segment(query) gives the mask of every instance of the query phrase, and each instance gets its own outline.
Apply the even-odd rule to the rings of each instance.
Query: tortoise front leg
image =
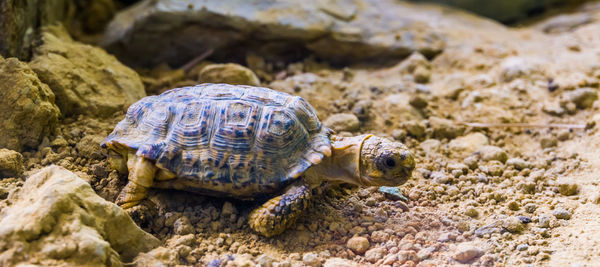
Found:
[[[312,196],[312,191],[310,186],[303,182],[298,182],[287,187],[283,194],[271,199],[251,212],[249,216],[249,223],[251,228],[257,232],[267,237],[273,236],[281,233],[292,225],[302,213],[310,204]]]
[[[129,170],[128,183],[121,191],[116,200],[116,204],[120,206],[124,209],[127,209],[137,205],[142,200],[146,198],[148,189],[152,185],[157,168],[152,162],[142,157],[139,157],[132,153],[128,154],[127,166]]]

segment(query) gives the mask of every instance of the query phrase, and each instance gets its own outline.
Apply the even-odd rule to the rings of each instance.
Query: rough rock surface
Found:
[[[241,55],[248,50],[262,54],[292,58],[310,51],[323,58],[341,62],[404,57],[415,51],[431,57],[444,49],[444,38],[433,26],[437,23],[430,18],[439,18],[445,12],[440,9],[417,7],[410,4],[389,0],[350,0],[330,1],[326,0],[296,1],[247,1],[239,0],[217,1],[189,1],[181,2],[148,0],[141,2],[119,13],[108,27],[104,42],[115,53],[128,64],[151,65],[166,61],[173,65],[181,65],[210,49],[214,50],[217,57]],[[161,26],[155,27],[159,22]]]
[[[125,109],[134,102],[145,96],[143,85],[137,73],[125,66],[101,49],[73,41],[63,28],[59,26],[46,27],[42,35],[43,44],[35,50],[34,57],[30,65],[44,83],[48,84],[56,96],[57,103],[64,115],[87,114],[101,116],[108,116],[116,111]]]
[[[204,67],[202,69],[199,73],[198,76],[199,81],[205,83],[225,83],[237,85],[244,85],[259,86],[260,82],[259,78],[249,69],[238,64],[229,63],[227,64],[211,64]]]
[[[3,59],[0,55],[0,114],[2,114],[2,119],[0,119],[0,147],[6,148],[19,151],[26,147],[37,147],[42,137],[47,135],[52,132],[56,125],[60,112],[58,108],[54,103],[55,97],[51,90],[44,84],[40,81],[36,75],[26,63],[21,62],[15,58]]]
[[[117,266],[130,261],[138,254],[158,246],[159,240],[138,228],[127,214],[115,204],[106,201],[97,195],[86,181],[64,168],[56,166],[49,166],[28,178],[20,191],[12,193],[7,201],[12,204],[0,211],[0,265],[7,266],[36,264],[48,266],[65,265],[102,265]]]
[[[9,177],[16,177],[20,176],[23,172],[24,167],[23,166],[23,156],[19,153],[15,151],[7,149],[0,149],[0,178]]]
[[[39,0],[27,0],[23,1],[0,1],[0,31],[0,55],[7,57],[16,57],[22,60],[28,60],[31,55],[32,42],[34,41],[35,30],[40,26],[48,25],[57,21],[68,20],[74,16],[75,8],[75,1],[69,0],[58,0],[50,2]]]

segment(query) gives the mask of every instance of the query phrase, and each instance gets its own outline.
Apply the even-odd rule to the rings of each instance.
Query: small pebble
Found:
[[[553,211],[553,215],[558,219],[562,219],[569,220],[571,217],[571,212],[563,208],[558,208]]]
[[[526,204],[524,208],[525,208],[525,211],[529,213],[533,213],[537,210],[538,206],[536,204],[532,203],[527,203],[529,204]]]
[[[567,183],[561,183],[563,184],[559,184],[559,192],[563,195],[567,196],[571,196],[577,194],[579,190],[578,186],[577,184]]]
[[[529,245],[527,244],[520,244],[515,248],[519,251],[526,251],[528,249]]]
[[[384,248],[379,247],[377,248],[372,248],[365,252],[365,259],[370,262],[373,263],[374,263],[383,258],[386,254],[386,252]]]
[[[329,116],[323,123],[330,128],[338,132],[345,131],[351,132],[356,131],[359,129],[360,122],[356,115],[349,113],[339,113]]]
[[[542,228],[549,228],[551,223],[551,217],[547,215],[543,214],[538,217],[538,226]]]
[[[506,165],[513,166],[515,169],[520,170],[527,168],[531,168],[531,166],[532,164],[520,158],[511,158],[506,161]]]
[[[526,216],[517,216],[521,221],[522,223],[527,224],[532,222],[530,221],[532,221],[530,217]]]
[[[542,148],[548,148],[552,147],[557,146],[558,142],[558,140],[556,137],[552,136],[546,136],[548,137],[544,137],[540,140],[540,144]]]
[[[474,207],[470,206],[468,207],[467,207],[465,211],[465,215],[470,216],[468,217],[474,218],[478,217],[479,213]]]
[[[499,161],[503,163],[507,161],[508,157],[507,153],[501,148],[495,146],[491,146],[487,145],[480,148],[479,151],[482,160],[487,161],[493,161],[491,160]]]
[[[461,263],[467,263],[474,259],[483,255],[483,251],[481,250],[477,247],[470,244],[465,243],[461,243],[457,248],[456,251],[452,257],[457,261]]]
[[[370,245],[370,244],[367,238],[358,236],[354,236],[347,241],[346,246],[354,252],[361,255],[367,251]]]
[[[320,266],[321,264],[318,254],[310,252],[306,253],[305,253],[302,258],[303,263],[304,263],[309,266]]]
[[[517,217],[515,216],[511,216],[502,221],[502,225],[508,232],[513,233],[519,233],[523,231],[525,227],[521,220]]]
[[[19,152],[7,149],[0,149],[0,178],[11,177],[16,177],[20,176],[23,172],[24,168],[23,163],[23,156]]]

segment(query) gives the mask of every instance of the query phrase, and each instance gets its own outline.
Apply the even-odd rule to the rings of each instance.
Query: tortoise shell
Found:
[[[277,191],[298,177],[314,164],[318,164],[324,156],[330,153],[330,130],[322,125],[312,107],[303,98],[265,88],[222,84],[204,84],[195,86],[173,89],[156,96],[148,96],[130,106],[125,117],[101,145],[122,152],[127,149],[136,150],[136,155],[152,160],[158,167],[175,173],[178,178],[168,181],[156,181],[154,186],[245,198]]]

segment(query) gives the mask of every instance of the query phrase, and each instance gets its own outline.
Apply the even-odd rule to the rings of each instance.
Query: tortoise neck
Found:
[[[320,181],[329,181],[341,183],[349,183],[362,186],[360,163],[362,145],[366,139],[370,138],[373,135],[359,135],[361,136],[347,137],[331,136],[332,146],[332,153],[331,157],[325,157],[321,163],[312,167],[308,171],[307,169],[306,177],[311,184]]]

